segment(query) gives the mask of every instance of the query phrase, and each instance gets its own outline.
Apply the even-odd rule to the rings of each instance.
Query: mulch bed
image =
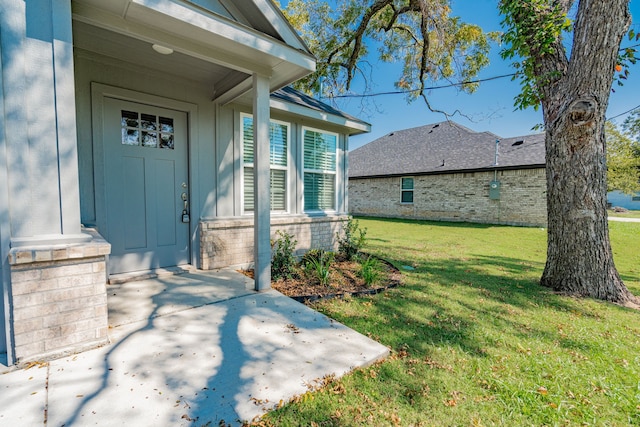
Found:
[[[325,299],[377,294],[387,289],[396,287],[401,284],[401,274],[398,269],[386,261],[379,259],[381,268],[381,277],[374,286],[368,286],[358,274],[361,265],[354,261],[348,261],[337,258],[331,265],[331,279],[329,284],[325,286],[312,276],[301,272],[293,278],[272,281],[271,287],[297,301],[304,303],[310,303]],[[241,273],[253,278],[253,270],[242,270]]]

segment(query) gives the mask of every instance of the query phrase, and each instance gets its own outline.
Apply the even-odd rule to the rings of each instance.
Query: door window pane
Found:
[[[139,145],[139,131],[135,129],[126,128],[122,128],[122,144],[125,145],[132,145],[136,146]]]
[[[146,114],[142,114],[141,117],[141,128],[147,130],[151,130],[153,131],[157,130],[157,122],[156,124],[157,117],[153,115]]]
[[[169,149],[173,149],[174,147],[174,137],[173,135],[163,134],[165,133],[161,134],[160,148]]]
[[[174,124],[173,119],[144,113],[140,113],[126,110],[121,110],[121,117],[122,137],[121,144],[131,146],[141,146],[149,148],[174,149]]]
[[[143,130],[142,135],[142,145],[146,147],[157,147],[157,133],[153,132],[144,132]]]
[[[174,128],[173,119],[169,118],[161,117],[159,118],[160,128],[161,132],[166,133],[172,133],[174,132]]]
[[[123,109],[121,118],[122,116],[121,126],[124,127],[132,127],[137,128],[139,124],[138,121],[138,114],[137,112],[125,111]]]

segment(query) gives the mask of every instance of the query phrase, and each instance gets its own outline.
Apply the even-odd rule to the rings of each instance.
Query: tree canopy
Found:
[[[619,79],[626,77],[624,60],[635,60],[635,49],[620,51],[620,44],[630,25],[629,0],[500,0],[497,7],[503,16],[503,58],[513,61],[523,90],[514,102],[518,108],[542,107],[545,132],[548,228],[547,262],[540,283],[559,292],[623,303],[638,303],[625,286],[615,267],[609,240],[606,205],[606,160],[605,115],[616,71]],[[474,91],[476,84],[468,83],[488,62],[489,43],[497,35],[483,32],[478,26],[465,23],[451,14],[450,0],[333,0],[331,5],[322,0],[291,0],[285,11],[317,57],[317,72],[301,83],[307,91],[319,92],[323,79],[330,96],[349,90],[355,76],[359,74],[367,81],[366,59],[371,46],[378,46],[378,57],[385,61],[402,61],[402,73],[395,81],[396,87],[408,90],[410,100],[420,96],[433,111],[424,89],[427,81],[445,79],[461,81],[463,90]]]
[[[323,91],[329,96],[340,95],[350,90],[356,76],[360,76],[369,89],[374,67],[366,60],[373,55],[384,62],[397,62],[403,64],[401,71],[395,78],[395,87],[406,92],[410,100],[421,96],[428,104],[428,99],[424,91],[428,81],[447,80],[461,84],[461,90],[471,92],[477,88],[477,83],[471,82],[481,69],[487,65],[491,41],[499,39],[498,33],[486,33],[479,26],[462,22],[458,17],[452,16],[449,0],[334,0],[331,5],[327,1],[313,0],[290,0],[283,12],[299,32],[317,58],[317,72],[297,83],[297,87],[309,93]],[[378,52],[370,52],[373,46]]]

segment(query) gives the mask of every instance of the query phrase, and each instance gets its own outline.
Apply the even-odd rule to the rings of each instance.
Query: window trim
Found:
[[[269,210],[273,214],[288,214],[290,211],[290,206],[291,188],[289,179],[291,166],[291,133],[292,123],[270,118],[269,126],[272,123],[286,126],[287,132],[286,145],[286,154],[287,165],[283,166],[270,164],[269,170],[285,170],[285,210]],[[240,199],[242,215],[254,215],[254,210],[245,210],[245,168],[255,169],[255,162],[245,163],[244,158],[244,118],[251,118],[253,121],[253,114],[243,113],[240,114],[239,126],[240,136],[240,163],[241,161],[240,184],[241,194]]]
[[[301,126],[301,158],[302,180],[302,200],[301,211],[307,213],[333,213],[338,211],[338,176],[339,164],[340,138],[340,134],[338,133],[308,126]],[[305,135],[307,131],[334,136],[336,140],[335,157],[335,170],[306,169],[304,162],[305,142]],[[333,203],[333,209],[317,209],[305,210],[305,197],[304,178],[306,173],[311,173],[334,176]]]
[[[401,177],[400,186],[400,203],[406,205],[414,204],[415,177],[411,176],[406,176],[408,177]],[[412,181],[412,185],[410,189],[408,188],[403,188],[404,180],[406,179],[411,179]],[[405,193],[411,193],[411,202],[404,202],[403,199],[403,194]]]

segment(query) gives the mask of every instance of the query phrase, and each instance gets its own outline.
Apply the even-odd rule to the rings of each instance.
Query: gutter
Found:
[[[443,175],[450,174],[484,172],[511,170],[516,170],[537,169],[546,168],[546,164],[533,164],[531,165],[505,166],[497,168],[494,166],[481,168],[463,169],[440,171],[416,172],[412,172],[388,174],[384,174],[360,176],[349,176],[349,179],[365,179],[388,178],[415,176]]]

